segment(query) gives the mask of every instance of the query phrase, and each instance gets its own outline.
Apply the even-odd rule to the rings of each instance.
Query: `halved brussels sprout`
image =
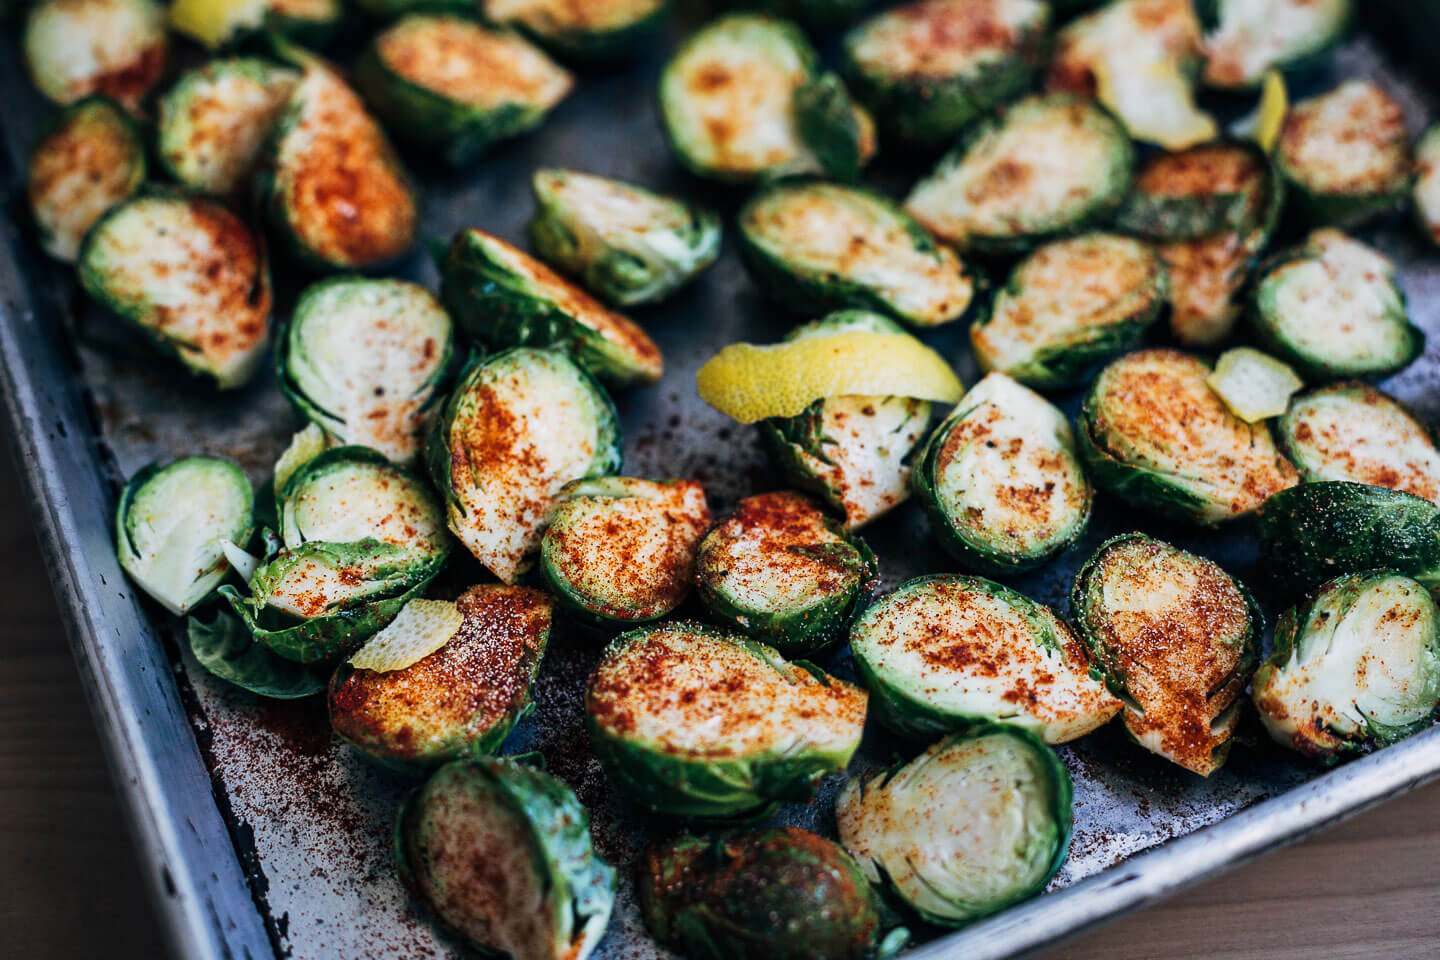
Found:
[[[589,375],[560,352],[516,347],[471,364],[433,425],[426,453],[433,479],[444,497],[450,531],[502,582],[513,583],[529,568],[540,545],[545,515],[561,488],[572,480],[615,473],[621,464],[619,423],[611,400]]]
[[[26,189],[41,245],[52,257],[74,263],[85,232],[108,210],[133,196],[146,180],[146,151],[137,125],[117,104],[103,97],[89,97],[66,107],[55,126],[30,154]]]
[[[343,740],[384,766],[406,772],[418,772],[461,757],[495,752],[531,705],[530,690],[545,650],[551,626],[553,600],[542,591],[522,587],[483,585],[470,588],[456,602],[464,619],[458,631],[442,646],[407,667],[383,672],[342,663],[329,683],[328,708],[332,727]]]
[[[558,55],[584,61],[612,60],[629,55],[652,39],[664,24],[668,13],[668,0],[591,0],[585,3],[575,3],[564,0],[482,0],[480,6],[487,21],[516,27]]]
[[[209,597],[231,569],[221,544],[224,540],[243,547],[253,534],[253,488],[243,472],[234,463],[218,457],[190,456],[166,464],[152,463],[134,474],[121,493],[115,519],[119,564],[141,589],[172,613],[182,616]]]
[[[1426,130],[1415,145],[1416,173],[1412,199],[1415,218],[1424,234],[1435,244],[1440,245],[1440,124],[1435,124]]]
[[[92,94],[104,94],[133,112],[165,72],[168,50],[164,8],[154,0],[40,0],[30,9],[23,33],[23,51],[29,75],[40,92],[55,103],[68,104]]]
[[[525,133],[539,125],[573,87],[573,77],[517,33],[486,27],[464,16],[409,14],[376,36],[355,64],[354,85],[392,134],[404,142],[436,153],[455,168],[468,165],[495,142]]]
[[[948,248],[935,242],[909,215],[887,199],[867,189],[816,181],[784,182],[755,194],[738,213],[743,261],[765,294],[799,313],[813,315],[843,306],[877,311],[920,328],[963,320],[981,300],[980,283],[972,269]]]
[[[973,324],[970,335],[975,358],[983,371],[998,371],[1035,389],[1056,389],[1085,383],[1100,365],[1138,345],[1146,330],[1156,321],[1169,289],[1166,269],[1154,249],[1141,241],[1110,233],[1091,233],[1043,245],[1015,266],[988,313]]]
[[[440,769],[421,787],[407,797],[397,816],[394,843],[397,868],[406,887],[446,928],[481,953],[523,960],[584,960],[596,949],[608,923],[615,894],[616,874],[593,850],[588,814],[568,786],[521,760],[501,758],[459,760]]]
[[[581,279],[588,289],[603,300],[621,307],[661,301],[711,265],[720,253],[722,230],[719,218],[712,210],[614,180],[570,170],[545,168],[534,172],[532,183],[538,210],[530,225],[531,240],[540,257],[561,270]]]
[[[1174,350],[1138,350],[1106,366],[1084,400],[1076,422],[1079,447],[1095,485],[1128,504],[1179,519],[1210,525],[1251,513],[1270,496],[1298,482],[1297,469],[1279,452],[1266,423],[1249,424],[1232,414],[1207,383],[1210,366],[1201,358]]]
[[[1130,188],[1135,155],[1129,135],[1115,118],[1092,100],[1065,94],[1028,97],[973,125],[930,175],[915,186],[905,202],[905,210],[938,238],[959,248],[989,254],[1021,253],[1048,240],[1103,225],[1113,218]]]
[[[442,266],[441,296],[458,326],[470,336],[493,347],[530,346],[551,347],[574,356],[575,361],[597,377],[614,385],[651,384],[659,380],[664,368],[659,349],[641,327],[627,317],[609,309],[539,261],[496,236],[471,228],[458,232],[451,244]]]
[[[404,255],[413,243],[420,214],[414,186],[384,134],[355,93],[328,67],[314,60],[308,63],[271,135],[257,179],[266,214],[292,254],[303,264],[315,270],[353,270],[379,267]]]
[[[1403,204],[1411,191],[1414,164],[1402,108],[1383,90],[1369,81],[1349,80],[1330,91],[1295,104],[1287,113],[1274,153],[1276,165],[1287,186],[1292,206],[1306,219],[1317,225],[1350,226]]]
[[[870,880],[926,921],[945,926],[961,926],[1038,894],[1063,864],[1072,832],[1073,787],[1068,773],[1052,750],[1031,733],[1014,726],[986,725],[969,734],[944,737],[908,763],[884,770],[873,770],[850,781],[839,796],[836,812],[840,840]]]
[[[1252,696],[1264,725],[1276,742],[1317,759],[1330,760],[1374,746],[1384,746],[1431,726],[1440,700],[1440,608],[1418,582],[1385,570],[1343,575],[1323,585],[1313,598],[1284,612],[1275,625],[1275,653],[1260,666],[1254,677]]]
[[[266,139],[299,80],[299,72],[256,58],[238,58],[212,61],[186,72],[158,101],[157,152],[169,175],[188,188],[223,196],[233,195],[250,177]]]
[[[1352,19],[1355,5],[1351,0],[1197,0],[1196,8],[1208,31],[1204,40],[1206,58],[1203,79],[1208,86],[1226,89],[1258,87],[1268,70],[1292,71],[1316,61],[1344,38]]]
[[[698,623],[682,622],[636,629],[612,641],[589,679],[586,695],[587,724],[595,753],[615,783],[644,808],[674,816],[716,818],[755,815],[780,800],[808,800],[821,776],[844,769],[860,743],[867,699],[863,690],[830,676],[811,664],[786,662],[772,647]]]
[[[887,960],[902,948],[910,935],[901,927],[886,934],[887,908],[853,859],[836,843],[797,827],[781,827],[759,830],[729,831],[707,837],[686,834],[647,849],[637,871],[637,896],[647,928],[658,941],[694,957],[741,960],[761,955],[772,960]]]
[[[423,287],[401,280],[348,277],[320,281],[302,292],[276,351],[279,385],[299,411],[341,444],[366,445],[401,463],[412,461],[421,450],[426,419],[444,396],[439,391],[453,357],[452,322],[435,297]]]
[[[1134,189],[1116,219],[1116,229],[1158,242],[1193,240],[1225,231],[1247,231],[1264,222],[1268,229],[1278,217],[1283,188],[1268,155],[1253,141],[1215,140],[1179,151],[1155,153],[1141,166],[1135,178]]]
[[[1256,663],[1263,621],[1258,607],[1246,588],[1213,562],[1138,532],[1112,538],[1104,543],[1078,572],[1071,595],[1072,619],[1112,692],[1125,703],[1123,718],[1127,732],[1144,748],[1203,777],[1223,766],[1240,719],[1242,695]]]
[[[701,542],[695,564],[699,597],[713,616],[771,644],[788,654],[806,654],[827,646],[841,635],[862,591],[875,576],[875,558],[862,539],[846,535],[838,524],[803,495],[787,491],[752,496],[739,501],[732,517],[714,527]]]
[[[1263,245],[1259,233],[1223,232],[1199,239],[1160,244],[1157,250],[1167,269],[1171,310],[1169,320],[1170,331],[1182,345],[1198,348],[1213,347],[1229,337],[1245,312],[1240,297]]]
[[[903,142],[924,145],[947,145],[962,128],[980,115],[1025,93],[1048,54],[1049,6],[1040,0],[914,0],[868,18],[845,36],[846,75],[858,98],[873,112],[882,128]]]
[[[1253,289],[1251,317],[1257,336],[1275,355],[1293,365],[1308,382],[1350,377],[1379,379],[1405,368],[1424,351],[1425,333],[1409,321],[1405,297],[1397,283],[1393,263],[1380,252],[1334,229],[1312,231],[1303,245],[1277,255],[1262,266]]]
[[[78,253],[78,277],[87,294],[137,331],[163,355],[173,357],[192,372],[210,380],[221,390],[243,386],[263,362],[268,342],[272,296],[268,266],[260,239],[224,205],[198,196],[143,195],[111,208],[87,232]]]
[[[932,433],[921,452],[910,481],[942,545],[966,568],[992,575],[1006,575],[1032,569],[1051,559],[1081,536],[1088,525],[1093,494],[1080,463],[1070,425],[1062,413],[1042,397],[1001,373],[990,373],[966,394],[949,417]]]
[[[665,132],[680,162],[697,176],[737,182],[794,173],[825,173],[835,176],[853,176],[876,152],[874,125],[869,113],[851,102],[836,77],[819,73],[817,54],[798,27],[788,21],[750,14],[731,14],[715,20],[687,38],[664,68],[660,83],[660,105]]]
[[[694,480],[653,481],[622,477],[604,477],[572,481],[557,493],[541,543],[541,572],[558,599],[586,619],[601,623],[640,623],[659,619],[674,610],[687,595],[693,581],[697,547],[711,520],[703,488]]]

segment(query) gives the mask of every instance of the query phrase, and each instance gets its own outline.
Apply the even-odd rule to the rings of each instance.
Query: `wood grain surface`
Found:
[[[11,462],[0,462],[0,739],[0,956],[40,960],[156,960],[164,949],[72,663]],[[1440,958],[1440,788],[1440,784],[1391,802],[1297,846],[1275,853],[1157,906],[1114,922],[1044,955],[1047,960],[1144,960],[1148,958],[1304,960]]]

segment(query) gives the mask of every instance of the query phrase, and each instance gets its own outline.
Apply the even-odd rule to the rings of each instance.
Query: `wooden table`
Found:
[[[0,774],[0,954],[27,960],[157,960],[164,948],[144,891],[141,876],[73,667],[12,465],[6,456],[0,464]],[[1440,958],[1440,788],[1439,784],[1402,798],[1288,850],[1279,852],[1149,910],[1128,917],[1046,954],[1047,960],[1181,958],[1294,960]]]

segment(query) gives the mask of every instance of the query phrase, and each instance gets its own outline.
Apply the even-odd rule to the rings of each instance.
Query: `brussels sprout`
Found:
[[[272,298],[268,266],[260,239],[223,205],[197,196],[150,195],[137,197],[110,209],[87,232],[78,253],[79,280],[88,294],[143,337],[152,347],[224,390],[245,385],[263,361],[268,341]]]
[[[30,78],[41,93],[56,103],[69,104],[94,93],[108,96],[134,112],[164,73],[168,54],[164,7],[153,0],[40,0],[30,9],[23,33],[23,51]]]
[[[732,516],[712,529],[701,542],[696,562],[696,577],[700,599],[712,615],[791,654],[808,654],[828,645],[840,636],[862,591],[875,576],[875,558],[862,539],[848,536],[808,498],[789,491],[749,496],[738,503]]]
[[[1071,595],[1072,619],[1111,690],[1125,703],[1123,719],[1127,732],[1145,749],[1203,777],[1223,766],[1240,719],[1242,695],[1256,663],[1263,624],[1260,610],[1247,590],[1215,563],[1138,532],[1108,539],[1078,572]]]
[[[1049,748],[1030,732],[1011,726],[985,725],[966,735],[951,735],[934,744],[910,762],[887,770],[873,770],[849,782],[839,797],[836,813],[840,840],[870,880],[929,923],[959,927],[1038,894],[1058,870],[1066,857],[1072,828],[1072,785],[1068,772]]]
[[[541,572],[555,595],[584,620],[599,623],[641,623],[656,620],[672,612],[687,595],[693,580],[697,547],[711,519],[702,485],[690,479],[664,482],[618,477],[575,480],[558,491],[541,544]]]
[[[660,107],[666,135],[681,163],[698,176],[737,182],[795,173],[853,174],[872,157],[876,148],[872,118],[849,98],[833,76],[819,74],[817,54],[798,27],[787,21],[749,14],[730,14],[714,21],[686,39],[665,67],[660,80]]]
[[[379,267],[404,255],[413,244],[419,216],[419,203],[413,185],[384,134],[353,91],[330,69],[314,60],[307,65],[272,133],[256,179],[267,217],[291,253],[300,262],[314,270],[353,270]]]
[[[339,443],[371,447],[398,462],[412,461],[421,450],[425,420],[443,398],[440,389],[453,357],[453,340],[451,320],[432,294],[420,286],[400,280],[347,277],[322,281],[307,288],[297,300],[290,323],[276,347],[279,385],[299,411]]]
[[[1297,469],[1279,453],[1266,423],[1249,424],[1232,414],[1207,383],[1210,366],[1199,357],[1171,350],[1143,350],[1118,359],[1103,370],[1083,402],[1076,424],[1079,447],[1095,485],[1126,503],[1178,519],[1211,525],[1253,512],[1268,497],[1298,482]]]
[[[528,569],[540,544],[545,513],[562,487],[572,480],[615,473],[621,462],[619,422],[613,405],[598,383],[561,353],[549,350],[514,348],[471,364],[434,423],[425,453],[436,485],[445,497],[448,523],[455,536],[502,582],[513,583]]]
[[[1203,79],[1208,86],[1226,89],[1257,87],[1268,70],[1294,71],[1319,60],[1345,37],[1353,17],[1355,4],[1348,0],[1197,0],[1196,7],[1207,31],[1204,42],[1206,55]]]
[[[1066,94],[1028,97],[973,125],[930,175],[912,188],[904,208],[932,234],[962,249],[988,254],[1022,253],[1048,240],[1103,225],[1113,218],[1130,188],[1135,155],[1128,133],[1114,117],[1093,101]]]
[[[838,844],[794,826],[759,830],[729,831],[704,838],[686,834],[648,849],[638,867],[637,895],[647,928],[656,939],[690,956],[737,960],[763,955],[770,960],[885,960],[902,948],[910,935],[901,927],[885,935],[887,909],[854,860]]]
[[[193,616],[186,620],[188,646],[197,661],[210,674],[230,684],[262,697],[285,700],[305,698],[324,691],[327,679],[319,669],[283,658],[255,639],[240,619],[221,609],[209,625]]]
[[[186,72],[158,103],[157,153],[168,173],[185,187],[222,196],[232,195],[249,179],[265,141],[300,78],[297,71],[254,58],[215,60]]]
[[[1323,585],[1314,597],[1282,614],[1275,627],[1275,653],[1260,666],[1254,677],[1252,696],[1265,728],[1278,743],[1317,759],[1331,761],[1371,746],[1385,746],[1430,726],[1440,698],[1440,609],[1419,583],[1386,570],[1343,575]]]
[[[1384,91],[1368,81],[1349,80],[1329,92],[1298,103],[1287,113],[1274,152],[1276,165],[1287,186],[1292,205],[1306,220],[1318,225],[1351,226],[1404,203],[1411,190],[1414,164],[1401,106]]]
[[[343,9],[340,0],[172,0],[168,12],[169,27],[213,51],[225,48],[255,46],[285,47],[288,40],[314,47],[327,42],[343,17]]]
[[[754,279],[769,296],[799,313],[813,315],[844,306],[872,310],[921,328],[963,320],[982,300],[975,272],[948,248],[935,242],[910,216],[888,200],[870,190],[817,181],[787,181],[756,193],[738,214],[743,261]]]
[[[536,128],[573,87],[572,76],[517,33],[486,27],[460,16],[410,14],[376,36],[354,66],[354,83],[363,97],[394,136],[456,167],[467,166],[494,143]]]
[[[1035,389],[1056,389],[1085,383],[1100,365],[1137,345],[1148,328],[1155,322],[1168,291],[1167,271],[1153,248],[1140,241],[1109,233],[1091,233],[1043,245],[1014,267],[987,315],[975,321],[970,332],[975,359],[983,371],[998,371]]]
[[[267,33],[278,35],[308,46],[319,47],[328,42],[345,16],[345,8],[341,0],[267,0],[263,26]]]
[[[925,146],[946,146],[963,127],[982,114],[1025,93],[1048,54],[1049,6],[1040,0],[913,0],[873,16],[851,30],[844,39],[846,75],[860,100],[872,111],[884,131],[903,142]]]
[[[86,98],[66,108],[53,128],[30,154],[26,189],[41,245],[51,257],[74,263],[84,234],[106,211],[135,195],[145,181],[147,164],[143,142],[137,126],[114,102],[99,96]]]
[[[828,675],[808,663],[788,663],[771,647],[697,623],[682,622],[641,628],[619,636],[608,647],[587,683],[586,712],[592,747],[614,782],[642,806],[654,811],[682,817],[722,818],[757,814],[779,800],[807,800],[822,775],[843,770],[859,745],[867,702],[864,691]]]
[[[651,41],[663,26],[668,14],[668,0],[605,0],[575,3],[564,0],[482,0],[480,5],[487,20],[516,27],[560,56],[586,61],[605,61],[626,57]]]
[[[607,926],[615,894],[615,873],[593,850],[588,813],[568,787],[539,769],[510,758],[464,759],[444,766],[404,801],[396,820],[394,847],[399,874],[414,898],[424,904],[448,930],[485,954],[524,960],[584,960],[595,950]]]
[[[1276,255],[1261,267],[1252,292],[1251,317],[1257,338],[1274,354],[1292,365],[1309,382],[1349,377],[1379,379],[1405,368],[1424,351],[1425,333],[1410,322],[1404,295],[1396,282],[1394,265],[1378,251],[1334,229],[1312,231],[1303,245]]]
[[[122,491],[116,513],[117,556],[123,569],[145,592],[172,613],[182,616],[208,598],[230,570],[221,541],[243,546],[253,534],[253,490],[243,472],[230,461],[215,457],[191,456],[166,464],[152,463],[136,473]]]
[[[1415,218],[1422,231],[1435,245],[1440,245],[1440,122],[1426,130],[1415,146],[1416,163],[1415,168],[1416,173],[1412,199]]]
[[[531,240],[540,257],[559,269],[580,279],[600,299],[622,307],[661,301],[711,265],[719,255],[722,232],[719,217],[709,209],[614,180],[574,171],[548,168],[535,171],[532,182],[538,210],[530,225]]]
[[[1138,170],[1133,191],[1116,219],[1116,229],[1158,242],[1193,240],[1227,231],[1247,231],[1264,222],[1268,231],[1278,217],[1283,190],[1273,165],[1262,149],[1252,142],[1217,140],[1179,151],[1154,153]]]

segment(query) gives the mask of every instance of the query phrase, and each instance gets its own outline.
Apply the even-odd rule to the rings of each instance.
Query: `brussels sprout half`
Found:
[[[1417,142],[1415,148],[1416,161],[1415,168],[1416,172],[1412,198],[1412,205],[1415,219],[1423,233],[1433,244],[1440,245],[1440,124],[1435,124],[1426,130]]]
[[[250,482],[236,465],[218,457],[192,456],[163,465],[154,462],[138,471],[122,490],[115,517],[117,555],[121,566],[140,588],[172,613],[182,616],[209,597],[231,569],[221,544],[224,540],[243,548],[253,533],[253,493]]]
[[[498,237],[473,228],[459,231],[451,244],[442,267],[441,296],[456,322],[466,334],[493,347],[530,346],[551,347],[569,354],[586,370],[612,385],[651,384],[659,380],[664,364],[658,347],[636,322],[606,307],[542,263]]]
[[[886,933],[887,908],[854,860],[838,844],[795,826],[768,829],[724,832],[706,837],[685,834],[647,849],[637,871],[637,896],[647,928],[656,939],[690,956],[732,960],[761,956],[774,960],[888,960],[904,946],[910,934],[901,927]]]
[[[1154,153],[1137,171],[1133,191],[1117,216],[1115,229],[1158,242],[1193,240],[1225,231],[1247,231],[1264,222],[1269,228],[1278,217],[1283,188],[1268,156],[1257,144],[1247,141],[1216,140],[1178,151]]]
[[[1039,893],[1064,862],[1072,830],[1073,783],[1055,753],[1030,732],[1012,726],[986,725],[968,734],[944,737],[908,763],[886,770],[873,770],[849,782],[840,795],[836,811],[840,840],[870,880],[927,922],[953,927],[964,925]]]
[[[1095,485],[1126,503],[1178,519],[1210,525],[1254,512],[1268,497],[1298,482],[1297,469],[1279,452],[1266,423],[1249,424],[1232,414],[1206,381],[1211,367],[1202,359],[1176,350],[1141,350],[1118,359],[1103,370],[1083,402],[1075,424],[1079,448]]]
[[[94,95],[67,106],[53,128],[30,154],[26,187],[27,195],[42,246],[49,255],[67,262],[75,262],[84,233],[108,210],[133,196],[144,183],[147,170],[146,153],[139,128],[123,109],[108,99]]]
[[[540,257],[558,269],[580,279],[601,300],[623,307],[663,300],[712,264],[720,253],[722,230],[719,218],[712,210],[614,180],[575,171],[548,168],[535,171],[531,182],[538,208],[530,227],[531,240]]]
[[[394,850],[398,871],[409,892],[450,931],[483,954],[522,960],[584,960],[596,949],[608,923],[615,894],[615,873],[593,850],[588,814],[568,786],[521,760],[506,758],[463,759],[444,766],[404,801],[395,823]]]
[[[38,90],[53,102],[68,104],[92,94],[107,95],[133,112],[163,75],[169,54],[164,7],[153,0],[39,0],[30,10],[23,31],[23,53],[29,74]]]
[[[1319,60],[1344,38],[1354,17],[1354,0],[1197,0],[1196,9],[1207,31],[1204,41],[1206,59],[1202,79],[1207,85],[1225,90],[1257,87],[1268,70],[1295,71]]]
[[[487,21],[516,27],[560,56],[583,61],[608,61],[628,56],[652,39],[665,23],[669,10],[669,0],[589,0],[585,3],[573,3],[566,0],[482,0],[480,6]]]
[[[1091,233],[1042,245],[1014,267],[1004,286],[997,293],[988,315],[975,321],[969,333],[975,357],[982,371],[998,371],[1035,389],[1056,389],[1086,383],[1101,364],[1138,345],[1146,330],[1157,320],[1169,289],[1167,271],[1154,249],[1141,241],[1115,234]]]
[[[976,273],[948,248],[935,242],[908,214],[882,196],[865,189],[817,181],[786,181],[755,194],[738,213],[743,261],[765,294],[799,313],[813,315],[841,307],[854,307],[878,312],[918,327],[931,327],[962,320],[983,301]]]
[[[272,300],[269,271],[261,241],[241,220],[219,203],[198,196],[142,195],[112,208],[87,231],[78,254],[79,283],[92,298],[130,326],[161,354],[169,357],[223,390],[245,385],[263,361],[268,341]]]
[[[789,663],[769,646],[701,624],[682,622],[641,628],[617,637],[607,648],[586,686],[586,712],[592,747],[614,782],[639,804],[651,810],[681,817],[719,818],[755,815],[780,800],[808,800],[822,775],[843,770],[859,745],[864,721],[867,694],[805,662]]]
[[[1138,532],[1108,539],[1078,572],[1071,595],[1072,620],[1111,690],[1125,703],[1123,718],[1127,732],[1144,748],[1200,776],[1208,776],[1224,764],[1240,717],[1242,695],[1256,663],[1263,622],[1259,608],[1247,590],[1215,563]]]
[[[523,347],[507,350],[470,364],[434,424],[425,451],[433,479],[445,498],[449,527],[462,544],[503,582],[514,583],[529,567],[540,544],[545,515],[561,488],[572,480],[615,473],[621,465],[620,430],[614,406],[601,387],[581,368],[560,352]]]
[[[1028,97],[971,126],[954,149],[941,160],[933,172],[913,188],[904,204],[906,211],[938,238],[959,248],[987,254],[1021,253],[1045,241],[1103,225],[1113,218],[1129,190],[1134,164],[1134,148],[1123,126],[1101,106],[1088,99],[1065,94]]]
[[[421,286],[400,280],[345,277],[322,281],[307,288],[297,301],[288,327],[278,341],[276,362],[279,385],[299,411],[339,443],[367,446],[400,463],[412,461],[421,450],[426,419],[443,397],[439,390],[453,360],[452,322],[435,297]]]

